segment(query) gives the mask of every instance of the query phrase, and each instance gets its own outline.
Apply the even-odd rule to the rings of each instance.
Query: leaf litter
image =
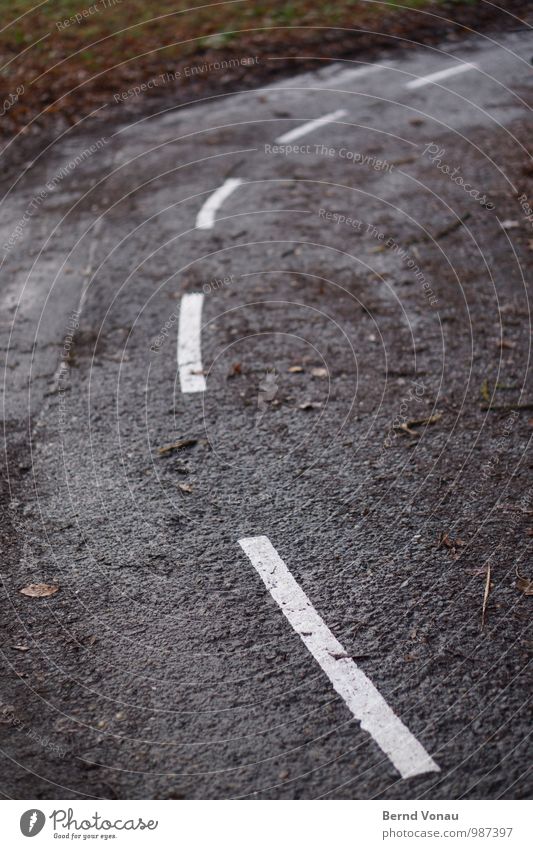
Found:
[[[518,572],[517,566],[515,570],[516,574],[516,586],[524,595],[529,596],[533,596],[533,580],[528,579],[523,576]]]

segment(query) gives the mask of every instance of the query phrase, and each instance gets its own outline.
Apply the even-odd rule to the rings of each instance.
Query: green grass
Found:
[[[10,120],[22,116],[24,120],[43,108],[75,112],[89,98],[92,105],[104,91],[114,91],[137,81],[141,82],[171,66],[197,58],[200,63],[206,55],[256,56],[276,54],[285,58],[304,47],[306,55],[328,56],[349,54],[358,30],[381,31],[381,27],[412,38],[413,28],[421,20],[427,28],[432,19],[416,12],[431,6],[433,12],[439,8],[438,0],[415,0],[372,2],[360,0],[331,0],[322,4],[314,0],[219,2],[205,9],[206,0],[124,0],[108,7],[100,5],[102,0],[54,0],[35,6],[33,0],[0,0],[2,31],[0,35],[0,98],[5,97],[23,82],[26,89],[24,96],[10,111]],[[96,5],[98,10],[79,23],[58,27],[63,21]],[[61,97],[64,93],[77,87],[75,96]],[[24,53],[25,49],[43,36],[47,36]],[[327,33],[327,27],[339,28],[335,31]],[[464,7],[470,0],[458,0]]]

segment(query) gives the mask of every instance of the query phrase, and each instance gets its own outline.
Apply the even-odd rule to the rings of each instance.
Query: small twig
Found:
[[[163,455],[182,448],[194,445],[199,441],[195,438],[189,438],[187,439],[182,439],[170,445],[162,447],[158,449],[158,454]]]
[[[408,420],[402,424],[393,426],[393,430],[403,432],[415,437],[421,436],[418,432],[411,429],[414,427],[433,424],[441,419],[443,414],[438,413],[423,419],[416,419]]]
[[[487,574],[484,592],[483,600],[482,613],[481,628],[483,629],[485,625],[487,605],[490,592],[491,569],[490,560],[487,564]]]
[[[525,403],[511,405],[513,404],[482,404],[480,408],[483,410],[510,411],[517,410],[533,410],[533,402],[527,402]]]
[[[442,230],[438,232],[434,238],[437,240],[446,236],[458,229],[462,226],[467,219],[471,217],[470,213],[467,212],[461,217],[457,220],[452,222],[452,223]]]

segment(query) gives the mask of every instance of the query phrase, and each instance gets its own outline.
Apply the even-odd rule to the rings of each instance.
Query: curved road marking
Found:
[[[462,63],[434,73],[429,75],[412,80],[406,83],[406,88],[415,89],[464,72],[476,69],[479,67],[473,63]]]
[[[337,693],[342,697],[352,713],[391,761],[404,779],[428,772],[440,772],[439,767],[388,705],[374,685],[356,665],[330,631],[266,536],[239,539],[239,544],[262,579],[274,599],[280,607],[294,629],[328,677]]]
[[[347,114],[346,110],[341,109],[305,123],[299,127],[282,135],[276,139],[276,143],[284,143],[292,141],[318,128],[335,121]]]
[[[208,229],[212,228],[215,222],[215,214],[226,198],[239,186],[243,183],[243,180],[238,178],[230,178],[207,199],[201,208],[197,216],[196,225],[197,229]]]
[[[205,392],[206,386],[201,357],[201,324],[204,295],[201,293],[183,294],[180,307],[178,333],[177,356],[181,389],[183,393]]]

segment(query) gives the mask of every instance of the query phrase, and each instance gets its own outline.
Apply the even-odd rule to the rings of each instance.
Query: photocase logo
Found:
[[[20,828],[23,835],[27,837],[32,837],[38,834],[44,826],[46,818],[43,812],[37,809],[31,809],[22,814],[20,821]]]

